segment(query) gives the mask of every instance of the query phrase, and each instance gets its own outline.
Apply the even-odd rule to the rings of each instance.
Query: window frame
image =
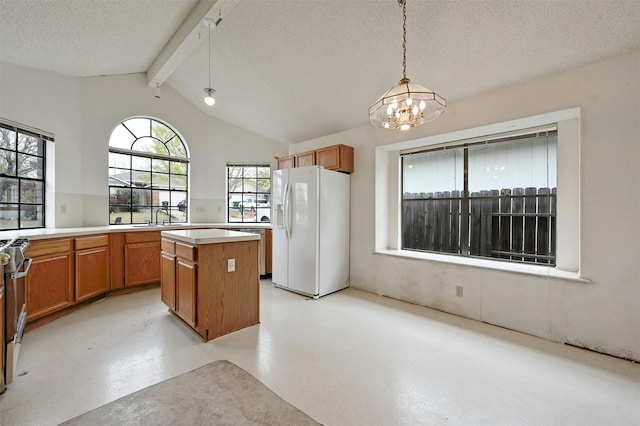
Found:
[[[458,141],[439,147],[421,147],[400,153],[400,183],[402,190],[400,196],[401,209],[400,224],[401,229],[400,242],[401,250],[436,253],[445,255],[477,258],[542,266],[555,266],[556,204],[557,186],[550,188],[538,188],[535,194],[528,193],[521,187],[522,193],[516,193],[515,188],[498,188],[470,191],[470,184],[477,185],[477,180],[470,179],[470,150],[479,147],[496,146],[534,139],[536,143],[543,144],[542,139],[546,139],[546,179],[549,184],[549,136],[557,139],[557,126],[545,126],[539,129],[529,129],[513,136],[492,135],[477,141]],[[445,152],[457,154],[455,158],[461,158],[461,169],[453,171],[461,177],[462,187],[443,192],[421,193],[423,197],[406,197],[404,189],[405,177],[405,161],[409,164],[407,168],[411,170],[416,154],[436,154]],[[413,203],[425,208],[426,219],[434,219],[436,223],[440,220],[450,221],[449,232],[429,232],[427,225],[422,241],[409,242],[405,224]],[[535,200],[534,213],[524,211],[525,204],[531,199]],[[512,202],[522,202],[522,213],[511,211]],[[531,230],[533,218],[533,239],[525,237],[526,231]],[[551,174],[557,175],[557,160]],[[533,242],[533,252],[524,252]],[[488,241],[484,232],[490,232],[492,238]],[[430,245],[428,240],[438,239]],[[540,212],[546,208],[549,212]],[[552,158],[557,158],[554,151]],[[487,221],[488,212],[491,219]],[[483,216],[486,223],[482,225]],[[428,246],[422,248],[417,245]]]
[[[150,224],[159,222],[158,214],[163,213],[163,224],[167,223],[171,224],[188,222],[189,178],[189,167],[190,163],[188,147],[180,133],[171,125],[154,117],[142,116],[134,116],[123,120],[115,126],[110,136],[108,176],[109,206],[109,225],[117,225]],[[152,139],[163,144],[169,154],[152,152],[133,149],[138,142],[145,139]],[[133,138],[130,149],[115,146],[111,144],[111,139],[121,125]],[[125,124],[131,120],[149,120],[149,133],[137,135]],[[163,141],[154,135],[154,121],[172,132],[172,136]],[[123,190],[122,195],[129,190],[128,203],[112,203],[112,189]],[[112,184],[112,180],[118,180],[116,173],[112,175],[111,170],[121,170],[124,174],[129,173],[129,181],[127,185],[123,179],[121,185]],[[148,192],[150,201],[144,204],[135,203],[136,190]],[[111,165],[111,154],[127,156],[128,165]],[[135,184],[134,174],[149,175],[148,185],[143,187]],[[174,143],[179,140],[184,156],[172,155],[169,143]],[[184,177],[184,185],[173,189],[172,176]],[[185,169],[183,173],[172,173],[172,163],[185,164]],[[142,216],[148,214],[149,219],[144,221],[134,219],[134,214],[139,209],[143,210]],[[154,161],[167,162],[167,171],[154,169]],[[148,169],[135,167],[134,162],[141,159],[149,161]],[[154,176],[166,176],[166,184],[154,185]],[[168,203],[159,199],[162,192],[168,193],[169,199]],[[183,216],[183,220],[175,220],[173,215],[176,211]],[[128,221],[122,221],[122,215],[129,215]],[[156,203],[154,194],[158,194],[158,199]],[[173,194],[178,194],[174,201]],[[120,216],[113,216],[117,212]]]
[[[17,227],[1,228],[0,231],[35,229],[41,229],[46,227],[47,214],[46,216],[47,186],[47,145],[54,142],[55,138],[53,134],[36,129],[29,126],[16,123],[0,118],[0,127],[7,130],[15,133],[14,149],[10,149],[0,148],[1,151],[12,153],[15,157],[15,163],[16,167],[15,174],[2,174],[2,178],[17,179],[17,202],[1,202],[0,206],[17,206]],[[21,176],[20,175],[18,160],[20,155],[26,155],[37,158],[42,166],[37,172],[42,178]],[[41,202],[26,202],[22,200],[23,184],[30,182],[39,184],[41,188]],[[19,150],[19,140],[21,134],[27,136],[32,137],[37,139],[39,145],[38,150],[42,155],[29,153]],[[24,208],[34,206],[41,209],[41,214],[35,217],[39,217],[38,226],[24,226],[25,220],[23,217]]]
[[[226,172],[226,184],[227,202],[226,217],[227,223],[236,223],[243,224],[252,223],[271,224],[271,184],[272,172],[270,163],[227,163],[225,170]],[[255,191],[245,191],[245,180],[269,180],[269,191],[257,191],[259,185],[251,186]],[[241,176],[231,175],[231,169],[236,167],[249,168],[256,168],[256,177],[246,175],[243,169]],[[230,182],[232,180],[242,180],[241,187],[243,191],[231,191],[230,188],[236,189]],[[244,206],[235,206],[234,203],[241,203],[245,200],[250,200],[251,210],[244,211]],[[258,176],[258,168],[268,168],[268,176]],[[258,207],[258,200],[268,200],[268,206]],[[240,220],[232,220],[231,212],[240,213]],[[252,212],[256,215],[252,218],[246,218],[247,211],[251,215]],[[232,201],[234,197],[240,197],[241,201]],[[261,220],[268,214],[268,221]]]
[[[375,148],[374,243],[373,252],[377,254],[403,258],[455,264],[541,276],[551,276],[581,282],[586,282],[580,275],[580,177],[581,107],[575,107],[566,109],[470,128],[422,137],[417,139],[379,145]],[[400,250],[400,226],[399,222],[400,206],[400,151],[425,146],[436,146],[456,141],[496,134],[505,134],[548,125],[557,125],[558,129],[557,155],[558,167],[557,185],[558,191],[558,204],[563,206],[557,213],[556,267],[543,267],[472,258],[464,258],[428,253],[417,253]]]

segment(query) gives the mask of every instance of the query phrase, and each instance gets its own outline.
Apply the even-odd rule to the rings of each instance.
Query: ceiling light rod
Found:
[[[205,18],[203,21],[208,27],[209,32],[208,39],[209,62],[208,63],[208,86],[204,90],[205,94],[204,101],[207,105],[212,106],[214,105],[216,101],[214,97],[215,91],[211,86],[211,25],[217,26],[222,20],[221,16],[215,21],[209,18]]]
[[[434,120],[440,116],[446,107],[446,100],[434,92],[419,84],[411,83],[406,72],[406,0],[398,0],[398,4],[402,7],[403,15],[403,77],[398,84],[381,96],[369,109],[370,122],[374,125],[385,128],[404,130],[421,125],[427,122]]]

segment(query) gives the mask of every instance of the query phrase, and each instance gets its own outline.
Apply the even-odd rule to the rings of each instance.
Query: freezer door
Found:
[[[299,168],[289,169],[289,191],[291,211],[289,250],[289,269],[288,286],[291,290],[313,296],[318,295],[318,253],[319,241],[318,237],[319,229],[319,167],[304,167]]]
[[[287,232],[285,225],[285,209],[287,206],[285,203],[285,193],[288,188],[288,169],[274,171],[272,175],[271,189],[272,199],[272,267],[272,282],[282,287],[288,287],[288,272],[289,244]]]

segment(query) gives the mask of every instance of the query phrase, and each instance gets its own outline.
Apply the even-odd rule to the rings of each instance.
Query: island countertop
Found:
[[[196,245],[223,243],[243,241],[260,240],[260,235],[251,233],[220,229],[185,229],[181,230],[161,231],[162,238],[163,237],[174,239]]]

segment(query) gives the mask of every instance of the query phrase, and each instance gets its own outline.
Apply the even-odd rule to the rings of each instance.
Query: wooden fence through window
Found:
[[[404,193],[402,205],[402,249],[459,254],[467,253],[471,256],[500,259],[521,262],[555,265],[556,188],[536,188],[530,187],[473,192],[469,195],[468,238],[468,243],[464,244],[461,236],[465,234],[461,227],[466,225],[461,221],[464,201],[462,191],[447,191],[431,193]]]

